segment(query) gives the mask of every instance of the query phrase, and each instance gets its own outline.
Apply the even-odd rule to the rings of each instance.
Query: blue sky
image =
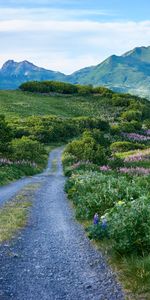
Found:
[[[145,0],[141,1],[129,0],[124,1],[118,0],[93,0],[25,0],[0,0],[0,39],[1,43],[0,52],[0,66],[8,59],[13,59],[17,61],[24,60],[28,60],[39,66],[54,70],[58,70],[68,74],[83,67],[97,64],[112,54],[120,55],[125,52],[137,46],[146,46],[150,45],[150,18],[149,14],[150,8],[150,0]]]

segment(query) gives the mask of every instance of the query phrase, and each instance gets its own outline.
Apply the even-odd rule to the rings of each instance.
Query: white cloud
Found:
[[[0,52],[1,64],[7,59],[23,60],[27,59],[37,64],[37,65],[64,72],[69,73],[86,66],[100,63],[104,59],[113,54],[119,55],[137,46],[149,45],[150,39],[150,20],[139,22],[104,22],[88,20],[83,21],[79,20],[42,20],[36,21],[38,20],[25,19],[23,20],[15,19],[6,21],[4,20],[0,21],[0,33],[1,45]]]

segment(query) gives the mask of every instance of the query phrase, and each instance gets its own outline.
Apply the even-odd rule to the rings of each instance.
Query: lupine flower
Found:
[[[110,171],[112,169],[107,165],[103,165],[105,166],[101,166],[100,169],[102,171]]]
[[[124,168],[120,168],[119,171],[120,172],[126,174],[130,174],[145,175],[149,175],[150,173],[150,168],[138,167],[132,168],[134,167],[129,168],[125,167]]]
[[[72,167],[72,169],[75,169],[83,165],[87,165],[90,164],[90,161],[78,161],[78,162],[73,164]]]
[[[27,160],[18,161],[20,160],[14,161],[12,161],[8,159],[4,158],[0,158],[0,165],[28,165],[32,167],[35,167],[36,169],[37,165],[35,162],[25,161]]]
[[[150,129],[149,129],[145,131],[146,136],[147,135],[150,135]]]
[[[135,133],[122,133],[122,135],[130,140],[142,142],[142,141],[146,141],[150,140],[150,136],[147,136]]]
[[[124,159],[124,162],[134,162],[138,161],[149,160],[150,158],[150,148],[145,150],[139,151],[137,153],[130,155]]]
[[[98,213],[95,213],[93,220],[93,224],[96,225],[99,223],[99,218]]]
[[[107,220],[105,216],[101,217],[101,226],[104,231],[107,227]]]

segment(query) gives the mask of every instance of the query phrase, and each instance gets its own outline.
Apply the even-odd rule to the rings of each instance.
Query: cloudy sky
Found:
[[[145,0],[141,1],[135,0],[128,0],[124,1],[120,0],[56,0],[0,0],[0,67],[7,59],[13,59],[17,61],[28,60],[39,66],[54,70],[58,70],[68,74],[83,67],[97,64],[112,54],[120,55],[125,52],[137,46],[146,46],[150,45],[150,0]]]

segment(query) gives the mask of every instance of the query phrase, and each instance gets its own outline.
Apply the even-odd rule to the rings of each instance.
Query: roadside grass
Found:
[[[44,165],[43,167],[41,166],[35,167],[35,168],[29,165],[17,165],[13,164],[15,165],[4,165],[0,166],[0,186],[2,186],[26,176],[32,176],[42,172],[44,168]],[[63,143],[57,142],[59,143],[53,143],[49,145],[46,145],[45,147],[47,154],[47,158],[48,160],[48,156],[51,151],[56,148],[59,147],[63,146]]]
[[[126,300],[150,300],[150,255],[141,257],[136,255],[126,256],[122,256],[115,252],[112,248],[112,241],[105,240],[101,241],[95,240],[91,240],[92,243],[97,249],[103,253],[108,263],[112,268],[117,276],[118,280],[121,284],[126,294]],[[85,230],[92,224],[92,220],[87,220],[85,221],[80,221]]]
[[[39,185],[37,184],[32,184],[25,188],[14,198],[5,204],[0,210],[0,243],[9,240],[15,236],[20,229],[24,227],[27,223],[29,211],[29,209],[32,205],[32,199],[34,190],[36,190],[37,189]]]
[[[5,166],[0,166],[0,186],[8,184],[25,176],[31,176],[36,174],[42,171],[42,169],[38,168],[34,168],[30,166],[24,165],[3,165]]]

